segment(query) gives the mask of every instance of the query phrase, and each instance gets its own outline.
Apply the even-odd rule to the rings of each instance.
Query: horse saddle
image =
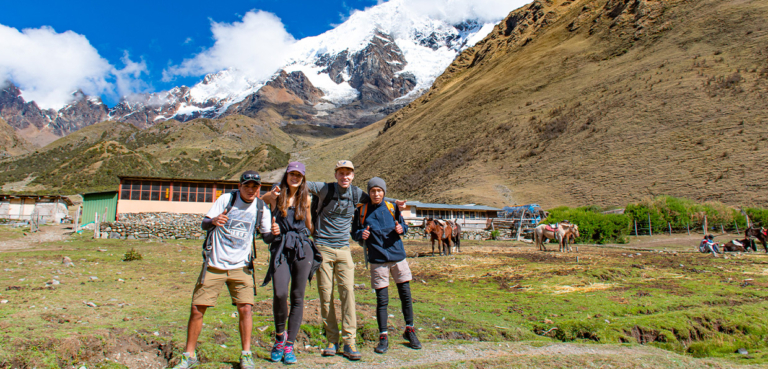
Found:
[[[733,240],[731,241],[734,245],[738,246],[743,247],[743,244],[737,240]]]
[[[545,230],[552,232],[557,232],[558,228],[558,224],[548,224],[545,226]]]

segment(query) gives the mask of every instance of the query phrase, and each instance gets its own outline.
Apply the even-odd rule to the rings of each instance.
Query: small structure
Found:
[[[406,208],[402,213],[404,218],[411,220],[413,224],[420,225],[423,218],[436,218],[457,220],[462,226],[470,228],[481,228],[485,226],[486,218],[495,218],[501,209],[492,207],[473,204],[457,205],[433,203],[424,203],[417,201],[406,201]]]
[[[117,210],[118,191],[103,191],[88,193],[82,195],[83,199],[82,215],[79,223],[84,225],[95,221],[95,214],[99,214],[99,221],[113,222],[116,220]]]
[[[0,218],[12,220],[38,220],[42,223],[49,222],[59,222],[68,215],[68,208],[74,204],[68,197],[56,195],[10,195],[0,194]]]

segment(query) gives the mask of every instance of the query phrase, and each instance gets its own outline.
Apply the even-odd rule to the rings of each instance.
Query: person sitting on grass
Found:
[[[271,352],[271,361],[276,362],[282,361],[286,364],[295,364],[297,360],[294,351],[294,343],[303,319],[304,299],[306,286],[322,262],[322,257],[311,239],[312,220],[310,211],[311,199],[304,176],[305,172],[305,164],[298,162],[290,162],[280,183],[280,195],[270,204],[273,214],[271,234],[264,234],[264,241],[270,244],[270,264],[262,288],[272,280],[273,286],[273,310],[275,329],[275,343]],[[290,293],[290,313],[288,306],[288,294]],[[286,319],[288,324],[286,335]]]
[[[237,307],[242,350],[240,369],[255,369],[254,357],[250,349],[252,326],[252,307],[254,302],[255,286],[253,274],[254,243],[254,235],[258,229],[263,234],[271,233],[270,212],[258,196],[262,180],[256,171],[246,171],[241,175],[238,190],[220,196],[215,202],[202,221],[202,229],[208,231],[204,247],[204,260],[201,272],[193,292],[190,317],[188,322],[186,346],[180,362],[173,369],[195,368],[199,365],[195,352],[197,341],[202,329],[204,315],[207,309],[215,306],[222,287],[227,284],[233,305]]]
[[[384,200],[386,185],[383,179],[374,176],[368,183],[368,193],[371,199],[371,203],[358,206],[353,223],[353,238],[358,241],[365,240],[365,246],[368,251],[368,258],[370,262],[371,284],[377,295],[377,310],[376,315],[380,333],[379,342],[374,351],[383,355],[388,349],[388,333],[387,318],[389,278],[391,274],[397,286],[398,293],[402,304],[402,310],[406,326],[402,337],[408,341],[408,347],[421,350],[422,346],[418,339],[414,328],[413,307],[409,282],[412,278],[403,244],[400,235],[406,233],[408,229],[398,207]]]
[[[709,234],[704,236],[704,238],[701,242],[699,248],[699,252],[704,253],[711,252],[716,258],[720,252],[718,248],[718,244],[713,241],[714,235]]]

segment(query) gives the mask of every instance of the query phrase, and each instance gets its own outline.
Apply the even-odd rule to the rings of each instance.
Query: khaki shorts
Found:
[[[397,284],[403,283],[412,280],[412,274],[406,259],[398,262],[391,262],[380,264],[370,263],[371,270],[371,282],[373,289],[380,289],[386,287],[388,287],[390,274]]]
[[[254,304],[254,289],[253,277],[247,267],[230,270],[222,270],[208,266],[206,276],[203,284],[200,284],[200,275],[193,293],[192,305],[198,305],[211,307],[215,306],[220,292],[225,283],[227,285],[233,304]]]

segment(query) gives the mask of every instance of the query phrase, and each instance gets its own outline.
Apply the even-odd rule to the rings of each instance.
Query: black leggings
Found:
[[[387,311],[389,298],[388,293],[388,288],[386,287],[376,290],[377,300],[377,320],[380,333],[387,332],[387,321],[388,315]],[[402,307],[402,311],[406,325],[413,326],[413,309],[409,282],[405,282],[403,283],[397,284],[398,293],[401,300]]]
[[[308,281],[309,274],[312,266],[313,252],[309,244],[305,244],[304,250],[305,258],[301,260],[295,258],[295,251],[289,250],[285,251],[286,261],[280,264],[276,269],[273,276],[273,310],[276,334],[281,334],[285,332],[286,320],[288,320],[288,334],[287,341],[294,342],[300,328],[303,318],[304,301],[305,291]],[[290,315],[288,307],[289,282],[290,284]]]

